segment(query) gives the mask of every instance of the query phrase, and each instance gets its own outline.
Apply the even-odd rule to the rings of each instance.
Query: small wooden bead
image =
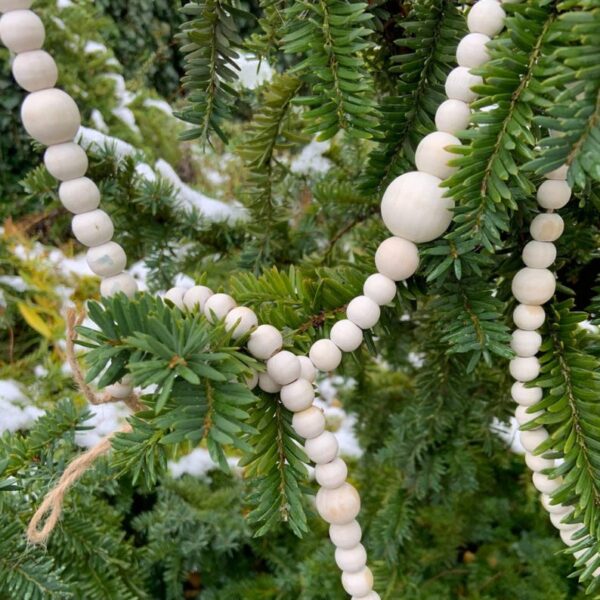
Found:
[[[95,274],[104,277],[108,277],[116,275],[122,272],[126,266],[127,258],[124,249],[118,244],[112,241],[88,249],[86,257],[88,265]]]
[[[379,306],[371,299],[364,295],[362,296],[358,296],[351,300],[347,307],[346,314],[348,319],[362,329],[370,329],[378,322],[381,312]]]
[[[549,435],[545,428],[532,429],[534,430],[520,431],[519,434],[522,447],[529,452],[534,453],[537,447],[548,439]]]
[[[46,168],[52,176],[61,181],[65,181],[82,177],[84,176],[88,168],[88,159],[85,151],[77,144],[73,142],[59,144],[50,146],[46,150],[44,156],[44,160]]]
[[[542,242],[533,240],[526,244],[523,250],[522,256],[524,264],[528,267],[532,268],[543,269],[548,267],[553,264],[557,253],[555,245],[550,242]]]
[[[474,4],[469,13],[467,19],[467,24],[470,32],[482,33],[492,37],[498,34],[503,29],[506,15],[500,4],[497,0],[481,0]]]
[[[281,350],[283,343],[283,338],[281,333],[274,327],[270,325],[260,325],[256,330],[252,332],[248,341],[247,348],[251,355],[260,360],[266,360]]]
[[[348,469],[345,461],[341,458],[337,457],[324,464],[318,464],[315,469],[315,478],[321,487],[334,489],[342,485],[346,480],[348,473]]]
[[[551,479],[546,475],[542,473],[538,472],[534,472],[532,476],[532,480],[535,488],[542,493],[550,494],[559,488],[563,483],[561,479]]]
[[[293,412],[303,411],[309,408],[312,404],[315,397],[315,393],[312,383],[303,379],[297,379],[291,383],[282,386],[280,393],[281,401],[287,409]]]
[[[566,545],[570,547],[575,545],[579,543],[580,539],[576,534],[584,527],[582,525],[576,529],[572,530],[560,530],[559,534],[562,540]]]
[[[54,87],[58,78],[58,70],[55,62],[51,55],[42,50],[34,50],[29,52],[24,52],[16,56],[13,62],[12,69],[13,76],[20,87],[29,92],[33,92]]]
[[[541,494],[540,500],[543,506],[546,511],[552,514],[564,515],[572,511],[574,509],[570,506],[566,506],[561,504],[552,504],[552,499],[549,495],[545,494]]]
[[[519,405],[527,407],[532,406],[541,400],[543,396],[543,391],[541,387],[526,387],[524,383],[517,381],[512,386],[511,391],[511,395],[514,401],[518,403]]]
[[[363,340],[363,335],[362,331],[358,326],[348,319],[344,319],[335,323],[332,328],[330,334],[330,338],[341,351],[346,352],[352,352],[360,346]]]
[[[541,305],[551,299],[554,294],[556,283],[555,277],[552,272],[546,269],[534,269],[526,267],[517,272],[512,281],[512,292],[515,298],[522,304],[535,305]]]
[[[340,350],[331,340],[325,339],[320,339],[312,345],[309,353],[309,357],[316,369],[325,372],[331,371],[338,367],[342,358],[342,354]]]
[[[468,128],[471,116],[471,111],[469,105],[459,100],[449,99],[440,104],[435,115],[435,124],[438,131],[453,134]]]
[[[90,179],[86,177],[78,178],[62,182],[59,188],[59,197],[61,202],[66,209],[75,214],[79,214],[95,210],[100,205],[100,191],[94,182]]]
[[[100,286],[100,292],[103,297],[110,297],[118,293],[122,293],[131,298],[136,293],[138,288],[136,280],[127,272],[122,272],[120,274],[103,279]]]
[[[249,307],[236,307],[227,313],[225,320],[225,326],[228,331],[231,330],[233,339],[237,339],[247,334],[251,330],[257,326],[258,322],[256,314]]]
[[[259,373],[259,388],[264,391],[268,393],[277,393],[281,390],[282,386],[274,381],[267,373]]]
[[[456,53],[457,61],[459,66],[470,68],[476,68],[489,61],[490,55],[486,45],[490,41],[490,37],[482,33],[475,32],[469,34],[462,38],[458,45]]]
[[[400,281],[405,280],[412,276],[416,271],[419,265],[419,255],[417,246],[412,242],[406,239],[399,237],[390,237],[383,241],[379,246],[375,255],[375,262],[378,272],[393,281]],[[397,292],[394,286],[394,295]]]
[[[310,407],[302,411],[295,413],[292,419],[292,426],[297,434],[304,439],[310,439],[318,436],[325,430],[326,420],[323,411],[319,408],[315,406],[310,406]]]
[[[552,242],[557,240],[562,234],[564,230],[564,222],[561,216],[555,213],[544,213],[536,216],[532,221],[530,227],[530,232],[533,239],[542,242]]]
[[[544,309],[540,306],[536,305],[518,304],[513,313],[513,320],[519,329],[528,330],[535,330],[542,326],[545,320],[545,314]]]
[[[372,591],[373,583],[373,575],[368,567],[366,567],[356,572],[342,572],[342,585],[347,593],[354,596],[363,597]]]
[[[74,216],[72,222],[72,230],[77,240],[85,246],[92,247],[104,244],[112,239],[114,231],[114,227],[111,219],[103,210],[97,209],[92,211],[80,214]]]
[[[364,568],[367,562],[367,554],[363,545],[359,543],[352,548],[347,549],[341,548],[337,548],[335,552],[335,560],[338,567],[342,571],[351,573],[356,572]]]
[[[571,188],[565,180],[552,180],[548,179],[541,184],[537,191],[537,200],[539,205],[545,209],[556,210],[563,208],[570,200],[572,191]]]
[[[550,514],[550,520],[556,529],[563,531],[572,531],[576,530],[580,527],[580,523],[565,523],[561,521],[568,515],[566,514]]]
[[[198,285],[199,286],[194,286],[188,289],[184,295],[183,301],[186,309],[191,311],[197,309],[201,312],[203,312],[205,307],[206,301],[213,295],[213,291],[206,286]]]
[[[209,297],[206,301],[204,307],[204,314],[209,322],[212,323],[224,319],[231,310],[236,307],[236,303],[234,299],[227,294],[221,293],[217,293]]]
[[[15,10],[5,13],[0,19],[0,38],[3,44],[10,50],[15,53],[21,53],[40,49],[44,43],[45,35],[44,25],[38,15],[29,10]]]
[[[330,431],[325,431],[316,437],[306,440],[304,446],[305,451],[310,460],[318,466],[324,464],[329,463],[335,459],[339,450],[339,447],[336,436]]]
[[[304,379],[312,383],[316,380],[316,376],[317,372],[315,367],[313,363],[309,357],[305,356],[298,356],[298,360],[300,361],[301,365],[301,374],[300,378]]]
[[[348,483],[344,483],[340,487],[332,489],[323,487],[318,490],[316,497],[316,507],[319,514],[327,523],[332,524],[341,525],[349,523],[354,520],[360,511],[360,496],[354,487]]]
[[[37,141],[48,146],[70,141],[74,138],[80,126],[81,120],[79,111],[73,99],[67,94],[61,90],[53,88],[30,93],[25,99],[21,108],[21,116],[23,124],[28,134]]]
[[[354,520],[350,522],[342,525],[331,524],[329,528],[329,536],[332,542],[336,547],[345,549],[354,547],[361,541],[362,535],[361,527],[357,521]]]
[[[511,360],[509,364],[509,370],[514,379],[523,382],[528,382],[534,380],[539,375],[540,367],[539,360],[535,357],[525,357],[527,358],[518,357]]]
[[[522,330],[518,329],[512,333],[511,342],[511,347],[516,354],[521,357],[529,357],[533,356],[538,352],[542,342],[541,335],[535,331]]]
[[[563,165],[549,172],[544,175],[545,178],[551,180],[566,180],[568,172],[568,165]]]
[[[0,12],[4,13],[15,10],[25,10],[30,8],[32,4],[32,0],[0,0]]]
[[[381,600],[381,599],[380,595],[376,592],[372,590],[371,592],[370,592],[366,595],[360,597],[356,596],[352,596],[350,600]]]
[[[170,301],[173,305],[181,310],[185,309],[183,298],[188,288],[178,287],[173,287],[166,292],[164,296],[164,300]]]
[[[364,295],[370,298],[379,305],[385,305],[389,303],[395,298],[397,290],[395,282],[391,279],[381,273],[376,273],[369,276],[366,280],[363,286],[363,291]]]
[[[460,140],[451,134],[443,132],[437,131],[425,136],[418,145],[415,154],[415,162],[417,169],[421,172],[430,174],[443,180],[449,177],[457,171],[457,167],[448,165],[448,162],[458,157],[447,149],[448,147],[461,145]]]
[[[471,73],[468,68],[459,66],[452,70],[449,74],[446,80],[445,87],[446,94],[449,99],[454,99],[469,103],[476,99],[479,95],[470,88],[484,83],[481,77]]]
[[[533,421],[544,414],[544,411],[537,411],[533,413],[526,412],[529,410],[526,406],[519,405],[515,411],[515,416],[517,421],[520,425],[524,425]]]
[[[545,457],[534,455],[526,451],[525,456],[525,460],[528,467],[531,471],[537,472],[542,471],[549,468],[553,468],[555,464],[554,460],[543,458]]]
[[[298,379],[301,372],[301,367],[297,357],[293,353],[284,350],[277,353],[270,358],[266,364],[267,368],[267,372],[274,381],[281,385],[286,385]]]
[[[259,378],[258,373],[254,371],[250,376],[246,376],[244,379],[246,386],[251,390],[255,388],[258,384]]]

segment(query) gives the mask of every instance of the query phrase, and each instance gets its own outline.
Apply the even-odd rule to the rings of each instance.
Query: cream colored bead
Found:
[[[127,272],[122,272],[120,274],[106,278],[101,281],[100,290],[102,297],[110,297],[118,293],[123,293],[130,298],[137,292],[138,288],[136,280]]]
[[[320,339],[311,346],[309,353],[309,357],[316,369],[325,372],[331,371],[338,367],[342,358],[342,354],[340,350],[331,340],[325,339]]]
[[[315,406],[310,406],[310,407],[293,415],[292,422],[292,426],[297,434],[304,439],[310,439],[318,436],[325,430],[326,422],[324,414],[322,410]]]
[[[4,13],[15,10],[25,10],[30,8],[32,4],[32,0],[0,0],[0,12]]]
[[[542,504],[544,508],[548,513],[561,515],[565,515],[573,510],[572,506],[567,506],[560,504],[551,504],[552,500],[550,496],[546,494],[541,494],[540,499]]]
[[[555,464],[554,460],[543,458],[545,457],[534,455],[526,451],[525,456],[525,460],[527,465],[529,469],[535,472],[538,472],[546,469],[553,468]]]
[[[564,222],[561,216],[555,213],[544,213],[536,216],[532,221],[530,227],[530,232],[533,239],[542,242],[552,242],[557,240],[562,234],[564,230]]]
[[[519,329],[528,330],[535,330],[542,326],[545,320],[545,311],[541,306],[536,305],[518,304],[513,313],[513,320],[515,324]]]
[[[435,115],[435,124],[438,131],[454,134],[468,128],[471,116],[471,111],[469,105],[459,100],[450,99],[443,102],[438,108]]]
[[[25,99],[21,108],[21,116],[23,124],[28,134],[37,141],[48,146],[70,141],[74,138],[80,126],[81,120],[78,108],[73,99],[67,94],[61,90],[53,88],[30,93]]]
[[[375,591],[371,591],[366,595],[360,597],[356,596],[352,596],[350,600],[381,600],[381,599],[380,595],[376,592]]]
[[[75,214],[79,214],[95,210],[100,205],[100,191],[94,182],[86,177],[82,177],[62,182],[59,188],[59,197],[61,202],[66,209]]]
[[[317,372],[315,367],[313,363],[309,357],[305,356],[298,356],[301,366],[301,374],[300,378],[304,379],[312,383],[316,380],[316,376]]]
[[[166,292],[164,296],[164,300],[170,301],[173,305],[181,310],[185,310],[185,306],[183,298],[188,288],[180,287],[173,287]]]
[[[276,382],[281,385],[286,385],[298,379],[301,372],[301,367],[297,357],[293,353],[284,350],[277,353],[270,358],[266,363],[268,375]]]
[[[126,266],[127,258],[124,249],[118,244],[112,241],[88,249],[86,257],[88,265],[95,274],[104,277],[108,277],[116,275],[122,272]]]
[[[33,12],[29,10],[16,10],[5,13],[0,19],[0,38],[3,44],[14,53],[21,53],[40,49],[44,43],[45,35],[45,31],[44,26],[40,18]]]
[[[209,297],[206,301],[204,307],[204,314],[209,322],[212,323],[224,319],[231,310],[236,307],[236,303],[234,299],[227,294],[221,293],[217,293]]]
[[[283,338],[281,333],[274,327],[270,325],[260,325],[250,336],[247,346],[248,350],[252,356],[261,360],[266,360],[281,350],[283,343]]]
[[[112,239],[114,231],[114,227],[111,219],[103,210],[97,209],[92,211],[76,215],[72,218],[72,230],[77,240],[85,246],[92,247],[104,244]]]
[[[363,335],[362,331],[358,326],[348,319],[344,319],[335,323],[332,328],[330,334],[330,339],[344,352],[352,352],[360,346],[363,340]]]
[[[66,181],[79,178],[84,176],[88,168],[88,159],[85,151],[77,144],[73,142],[68,142],[50,146],[46,150],[44,156],[44,160],[46,168],[52,176],[61,181]]]
[[[572,531],[576,530],[580,527],[581,523],[563,523],[562,520],[568,515],[558,514],[550,514],[550,520],[556,529],[563,531]]]
[[[259,388],[264,391],[268,393],[277,393],[281,390],[282,386],[274,381],[267,373],[259,373]]]
[[[537,447],[549,438],[549,434],[545,428],[538,428],[533,430],[521,431],[519,433],[521,444],[526,451],[534,453]]]
[[[516,354],[520,357],[529,357],[533,356],[538,352],[542,342],[541,335],[535,331],[522,330],[518,329],[512,333],[511,342],[511,347]]]
[[[375,326],[379,319],[381,312],[379,306],[371,299],[364,295],[362,296],[358,296],[351,300],[347,307],[346,314],[349,320],[362,329],[369,329]]]
[[[191,311],[196,309],[203,313],[206,302],[213,294],[212,290],[206,286],[198,285],[199,286],[194,286],[188,289],[184,295],[183,301],[186,309]]]
[[[366,280],[363,286],[363,291],[364,295],[370,298],[380,306],[388,304],[395,298],[397,290],[395,282],[391,279],[381,273],[376,273],[369,276]]]
[[[58,78],[58,70],[55,62],[51,55],[42,50],[33,50],[29,52],[24,52],[16,56],[12,64],[12,72],[15,79],[19,86],[29,92],[33,92],[54,87]]]
[[[324,464],[318,464],[315,468],[315,478],[321,487],[334,489],[342,485],[346,480],[348,473],[348,469],[345,462],[342,458],[338,457]]]
[[[568,172],[568,165],[563,165],[549,172],[544,175],[545,178],[551,180],[566,180]]]
[[[360,496],[354,487],[348,483],[344,483],[340,487],[332,489],[323,487],[318,490],[316,497],[316,507],[319,514],[327,523],[339,525],[347,524],[354,520],[360,511]]]
[[[305,451],[310,460],[316,464],[317,466],[329,463],[336,458],[339,450],[339,446],[335,435],[329,431],[325,431],[316,437],[306,440],[304,446]]]
[[[482,33],[492,37],[498,34],[503,29],[506,15],[500,4],[497,0],[480,0],[474,4],[469,13],[467,19],[467,24],[470,32]]]
[[[546,475],[542,473],[538,472],[534,472],[532,476],[532,480],[535,488],[542,493],[550,494],[559,488],[563,483],[561,479],[551,479]]]
[[[512,291],[515,298],[521,303],[531,305],[541,305],[551,299],[555,292],[556,282],[554,274],[550,271],[546,269],[534,269],[526,267],[517,272],[512,281]]]
[[[562,208],[570,201],[572,190],[565,180],[554,180],[548,179],[541,184],[537,191],[537,200],[540,206],[546,209],[553,210],[557,210]]]
[[[371,592],[373,587],[373,575],[368,567],[366,567],[356,572],[342,572],[342,585],[347,593],[354,596],[363,597]]]
[[[539,387],[526,387],[524,383],[517,381],[512,386],[511,391],[511,395],[514,401],[518,403],[519,405],[528,407],[532,406],[541,400],[543,396],[543,390]]]
[[[576,529],[572,530],[560,530],[559,534],[562,540],[568,547],[576,545],[582,539],[578,537],[576,539],[575,534],[578,533],[583,527],[582,525]]]
[[[415,162],[417,169],[421,172],[430,174],[443,180],[448,178],[457,171],[457,167],[448,164],[452,159],[456,159],[457,155],[449,151],[448,147],[461,145],[460,140],[454,136],[448,133],[437,131],[425,136],[418,145],[415,154]]]
[[[416,271],[419,265],[419,255],[417,246],[412,242],[406,239],[399,237],[390,237],[383,241],[379,246],[375,255],[375,262],[378,272],[393,281],[400,281],[405,280],[412,276]],[[394,296],[397,290],[394,287]],[[365,295],[368,295],[365,290]]]
[[[247,387],[251,390],[255,388],[258,385],[259,377],[257,372],[253,372],[250,376],[245,376],[244,381]]]
[[[469,103],[477,98],[478,94],[471,89],[475,86],[480,85],[484,82],[481,77],[471,73],[468,68],[459,66],[452,70],[449,74],[446,80],[445,87],[446,94],[449,99],[454,99]]]
[[[361,570],[366,566],[367,560],[367,554],[363,545],[359,543],[352,548],[347,549],[341,548],[337,548],[335,552],[335,560],[338,567],[342,571],[351,573]]]
[[[535,357],[525,357],[527,358],[518,357],[511,360],[509,364],[509,370],[514,379],[523,382],[528,382],[534,380],[539,375],[540,367],[539,360]]]
[[[532,268],[543,269],[552,265],[556,258],[557,253],[555,245],[550,242],[543,242],[534,240],[527,243],[524,248],[522,254],[523,261],[526,266]]]
[[[312,383],[303,379],[298,379],[290,383],[282,386],[280,393],[281,401],[287,409],[293,412],[303,411],[309,408],[312,404],[315,397],[315,393]]]
[[[490,55],[486,45],[490,40],[489,36],[482,33],[475,32],[469,34],[462,38],[458,45],[456,53],[457,62],[459,66],[470,68],[476,68],[489,61]]]
[[[332,542],[337,548],[352,548],[361,541],[362,533],[359,523],[355,520],[342,525],[331,524],[329,528],[329,535]]]
[[[515,416],[518,423],[522,426],[533,421],[544,414],[544,411],[537,411],[533,413],[526,412],[529,410],[526,406],[519,405],[515,411]]]
[[[236,307],[227,313],[225,320],[225,326],[227,330],[232,332],[233,339],[237,339],[245,335],[258,325],[258,320],[256,314],[249,307]]]

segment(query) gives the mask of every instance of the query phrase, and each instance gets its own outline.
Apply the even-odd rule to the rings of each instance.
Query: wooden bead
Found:
[[[283,338],[281,333],[274,327],[270,325],[260,325],[256,330],[252,332],[248,341],[247,348],[251,355],[260,360],[267,360],[276,353],[280,351],[283,345]]]
[[[542,242],[552,242],[558,239],[562,234],[564,230],[564,221],[560,215],[553,213],[544,213],[536,216],[532,221],[530,227],[530,232],[533,239]]]
[[[114,227],[111,219],[103,210],[97,209],[92,211],[75,215],[72,221],[72,230],[77,240],[85,246],[92,247],[104,244],[112,239],[114,231]]]
[[[500,4],[497,0],[481,0],[474,4],[469,13],[467,19],[467,24],[470,31],[476,33],[483,33],[490,37],[497,35],[503,29],[506,15]]]
[[[245,376],[244,381],[247,387],[251,390],[255,388],[258,384],[259,379],[258,374],[257,372],[253,372],[250,376]]]
[[[511,338],[511,347],[516,354],[521,357],[529,357],[533,356],[538,352],[542,342],[541,335],[535,331],[522,330],[518,329],[513,332]]]
[[[58,78],[58,70],[55,62],[51,55],[42,50],[34,50],[29,52],[24,52],[16,56],[12,64],[12,70],[13,76],[20,87],[29,92],[33,92],[54,87]]]
[[[534,472],[532,476],[532,480],[535,488],[542,493],[550,494],[559,488],[563,483],[561,479],[551,479],[546,475],[542,473],[538,472]]]
[[[234,299],[227,294],[221,293],[217,293],[209,297],[206,301],[204,307],[204,314],[210,323],[214,323],[225,318],[225,317],[232,309],[236,307],[236,303]]]
[[[453,99],[449,99],[440,104],[435,115],[435,124],[438,131],[453,134],[468,128],[471,115],[471,111],[469,105],[459,100]]]
[[[534,455],[526,451],[525,456],[525,460],[528,467],[531,471],[537,472],[542,471],[549,468],[553,468],[555,464],[554,460],[543,458],[545,457]]]
[[[25,129],[30,136],[39,142],[48,146],[70,141],[75,137],[80,126],[81,121],[79,111],[73,99],[67,94],[61,90],[53,88],[30,93],[25,99],[21,108],[21,116]]]
[[[547,431],[544,427],[531,430],[519,432],[521,444],[526,451],[534,453],[537,447],[547,440],[549,436]]]
[[[515,415],[517,422],[521,425],[525,425],[533,421],[544,414],[544,411],[537,411],[533,413],[526,412],[530,409],[527,407],[519,405],[515,411]]]
[[[519,329],[528,330],[535,330],[542,326],[545,320],[545,314],[544,309],[540,306],[536,305],[518,304],[513,313],[513,320]]]
[[[568,165],[563,165],[545,174],[544,177],[551,180],[566,180],[568,172]]]
[[[66,209],[75,214],[79,214],[95,210],[100,205],[100,191],[94,182],[90,179],[86,177],[80,177],[80,178],[68,180],[61,183],[58,194],[61,202]]]
[[[548,267],[553,264],[557,253],[555,245],[550,242],[542,242],[533,240],[526,244],[523,250],[522,256],[524,264],[528,267],[532,268],[543,269]]]
[[[330,334],[330,338],[339,349],[345,352],[352,352],[360,346],[363,340],[363,335],[362,331],[358,326],[348,319],[344,319],[335,323],[332,328]]]
[[[480,85],[484,82],[481,77],[471,73],[468,68],[459,66],[452,70],[449,74],[446,80],[445,87],[446,94],[448,98],[462,101],[466,103],[470,103],[478,97],[478,94],[471,89],[475,86]]]
[[[381,312],[379,306],[371,299],[363,295],[362,296],[358,296],[351,300],[347,307],[346,314],[349,320],[362,329],[369,329],[375,326],[379,319]]]
[[[316,369],[326,372],[331,371],[338,367],[342,358],[341,350],[330,340],[326,339],[320,339],[312,345],[309,353],[309,357]]]
[[[363,293],[379,305],[385,305],[391,302],[395,297],[397,291],[395,282],[390,278],[380,273],[376,273],[369,276],[366,280],[363,286]]]
[[[345,482],[348,474],[348,469],[344,460],[338,457],[331,460],[331,461],[324,464],[318,464],[315,469],[315,477],[320,486],[324,488],[337,488]]]
[[[309,357],[305,356],[298,356],[301,366],[301,378],[306,380],[312,383],[316,380],[316,376],[317,372],[315,367],[313,363]]]
[[[535,357],[518,357],[511,360],[509,364],[509,370],[514,379],[523,382],[528,382],[534,380],[539,375],[540,367],[539,360]]]
[[[373,575],[368,567],[366,567],[356,572],[342,572],[342,585],[347,593],[354,596],[363,597],[372,591],[373,583]]]
[[[354,487],[348,483],[344,483],[340,487],[332,489],[323,487],[318,490],[316,497],[316,507],[319,514],[327,523],[332,524],[341,525],[349,523],[354,520],[360,511],[360,496]]]
[[[350,600],[381,600],[381,599],[380,595],[376,592],[372,590],[371,592],[370,592],[366,595],[360,597],[356,596],[352,596]]]
[[[259,373],[259,388],[264,391],[268,393],[277,393],[281,390],[282,386],[274,381],[267,373]]]
[[[32,4],[32,0],[0,0],[0,12],[4,13],[15,10],[25,10],[30,8]]]
[[[122,400],[129,398],[133,392],[134,388],[133,383],[133,379],[131,376],[127,375],[119,381],[105,387],[104,390],[110,397],[115,399]]]
[[[126,266],[127,258],[124,249],[118,244],[112,241],[88,249],[86,257],[88,265],[95,274],[104,277],[108,277],[116,275],[123,271]]]
[[[486,44],[491,40],[488,35],[479,32],[469,33],[469,34],[462,38],[458,45],[456,53],[457,61],[459,66],[470,68],[476,68],[489,61],[490,55]]]
[[[570,547],[575,545],[579,543],[580,537],[575,535],[584,527],[582,525],[576,529],[572,530],[560,530],[559,534],[562,540],[566,545]]]
[[[131,298],[136,293],[138,288],[136,280],[127,272],[122,272],[120,274],[103,279],[100,286],[100,292],[103,297],[110,297],[118,293],[122,293]]]
[[[532,406],[541,400],[543,396],[543,391],[541,387],[526,387],[524,383],[517,381],[512,386],[511,391],[511,395],[514,401],[523,406],[527,407]]]
[[[188,288],[178,287],[173,287],[168,290],[164,296],[164,300],[171,302],[173,305],[181,310],[185,309],[183,298]]]
[[[292,426],[297,434],[304,439],[310,439],[318,436],[325,430],[326,420],[323,411],[319,408],[315,406],[310,406],[310,407],[293,415],[292,422]]]
[[[213,294],[213,290],[205,286],[199,285],[198,286],[194,286],[188,289],[184,295],[183,299],[186,309],[191,311],[196,309],[203,313],[206,302]]]
[[[441,180],[435,176],[417,171],[406,173],[393,180],[385,191],[381,204],[381,212],[384,223],[392,234],[416,243],[422,243],[434,240],[443,234],[451,223],[452,217],[451,210],[454,206],[454,199],[444,197],[445,191],[440,186]],[[393,279],[387,271],[382,273]]]
[[[361,541],[362,533],[359,523],[355,520],[342,525],[331,524],[329,528],[329,535],[332,542],[336,547],[345,549],[354,547]]]
[[[249,307],[236,307],[227,313],[225,320],[225,326],[227,330],[232,332],[233,339],[237,339],[245,335],[258,325],[258,320],[256,314]]]
[[[567,506],[560,504],[552,504],[552,499],[549,495],[545,494],[541,494],[540,500],[543,506],[546,511],[552,514],[565,515],[573,510],[571,506]]]
[[[412,276],[416,271],[419,265],[419,255],[417,246],[412,242],[406,239],[399,237],[390,237],[383,241],[379,246],[375,255],[375,262],[378,272],[393,281],[400,281],[405,280]],[[397,289],[394,286],[394,297]],[[368,295],[365,290],[365,295]]]
[[[457,158],[457,155],[449,151],[448,147],[461,145],[460,140],[451,134],[443,132],[437,131],[428,134],[421,140],[417,147],[415,155],[415,162],[417,169],[421,172],[430,174],[443,180],[448,178],[457,171],[457,167],[447,164],[453,159]]]
[[[52,176],[61,181],[66,181],[84,176],[88,168],[88,159],[85,151],[77,144],[73,142],[59,144],[50,146],[46,150],[44,156],[44,160],[46,168]]]
[[[362,570],[366,566],[367,560],[367,554],[363,545],[359,543],[352,548],[347,549],[341,548],[337,548],[335,552],[335,560],[337,565],[340,570],[351,573]]]
[[[565,180],[552,180],[548,179],[541,184],[537,191],[537,200],[539,205],[545,209],[556,210],[563,208],[570,200],[572,191],[571,188]]]
[[[5,13],[0,19],[0,38],[3,44],[10,50],[16,54],[40,49],[44,43],[45,35],[45,31],[44,26],[40,18],[33,12],[29,10],[16,10]]]
[[[562,522],[569,513],[565,514],[550,514],[550,520],[555,528],[562,531],[574,531],[580,527],[580,523],[566,523]]]
[[[535,305],[541,305],[551,299],[554,294],[556,283],[553,273],[546,269],[534,269],[526,267],[517,272],[512,281],[512,292],[515,298],[522,304]]]
[[[315,393],[312,383],[303,379],[298,379],[290,383],[282,386],[280,393],[281,401],[287,409],[293,412],[303,411],[309,408],[312,404],[315,397]]]
[[[325,431],[316,437],[306,440],[304,446],[305,451],[310,460],[318,466],[324,464],[329,463],[335,459],[339,451],[339,447],[336,436],[331,431]]]
[[[286,385],[298,379],[301,372],[301,367],[297,357],[293,353],[284,350],[277,353],[270,358],[266,363],[268,375],[277,383],[281,385]]]

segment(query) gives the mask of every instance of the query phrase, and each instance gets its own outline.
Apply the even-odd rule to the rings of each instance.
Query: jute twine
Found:
[[[69,490],[94,463],[97,458],[107,453],[111,447],[111,440],[117,431],[102,439],[98,444],[79,456],[70,463],[63,473],[55,487],[49,491],[30,521],[26,533],[28,541],[33,544],[45,544],[61,517],[64,498]],[[74,309],[69,309],[66,316],[66,358],[71,369],[73,378],[78,388],[90,404],[97,405],[120,401],[105,392],[99,395],[95,394],[85,381],[84,375],[77,360],[75,352],[75,345],[77,337],[76,327],[82,323],[85,316],[84,312],[77,313]],[[134,394],[123,400],[135,413],[142,407],[137,396]],[[118,432],[125,432],[131,431],[130,425],[126,424]]]

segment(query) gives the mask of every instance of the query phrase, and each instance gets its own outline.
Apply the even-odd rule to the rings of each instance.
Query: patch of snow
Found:
[[[92,40],[87,40],[84,47],[84,52],[88,54],[98,53],[102,53],[107,52],[107,47],[103,44],[99,42]]]
[[[106,133],[109,129],[107,125],[101,112],[97,109],[93,109],[91,115],[91,121],[95,128],[100,132]]]
[[[0,277],[0,283],[5,285],[9,287],[18,292],[23,292],[27,290],[28,286],[21,276],[15,276],[4,275]]]
[[[216,469],[218,466],[211,458],[208,450],[201,448],[197,448],[177,461],[168,461],[168,468],[172,477],[178,478],[185,474],[189,474],[195,477],[205,477],[209,471]],[[230,467],[234,472],[238,472],[238,459],[233,457],[228,457],[227,461]]]
[[[172,106],[165,101],[160,99],[148,98],[144,100],[143,105],[147,107],[155,108],[161,111],[170,116],[174,115],[173,114]]]
[[[145,262],[142,260],[134,264],[129,267],[128,272],[135,278],[138,285],[138,291],[148,291],[147,279],[150,271]]]
[[[48,371],[44,366],[40,365],[36,365],[34,368],[34,375],[39,378],[42,378],[47,376],[48,375]]]
[[[93,447],[99,443],[103,438],[121,428],[124,424],[126,419],[131,413],[130,409],[122,402],[93,405],[87,406],[92,414],[91,418],[85,422],[85,426],[93,427],[88,430],[75,432],[75,441],[80,447],[89,448]]]
[[[139,127],[137,125],[134,113],[130,109],[125,106],[119,106],[111,111],[113,115],[120,119],[123,122],[133,131],[139,135],[140,133]]]
[[[208,181],[214,185],[220,185],[226,181],[226,177],[217,171],[213,169],[205,169],[202,174]]]
[[[18,430],[28,429],[45,412],[37,407],[32,406],[18,383],[13,380],[0,380],[0,433],[7,431],[14,432]]]
[[[73,2],[70,0],[57,0],[57,8],[60,10],[69,7],[73,6]]]
[[[135,155],[139,152],[132,145],[118,138],[104,134],[97,129],[88,128],[83,126],[79,128],[78,137],[80,143],[85,150],[95,145],[100,148],[107,147],[111,147],[118,158]]]
[[[174,287],[190,288],[194,286],[196,282],[192,278],[187,275],[183,273],[178,273],[174,279]]]
[[[293,159],[290,166],[291,171],[298,174],[321,173],[327,172],[331,166],[331,162],[322,155],[331,148],[329,141],[321,142],[314,140],[304,147],[298,156]]]
[[[150,166],[146,163],[138,163],[135,168],[136,173],[141,177],[147,180],[147,181],[154,182],[157,178],[156,174]]]
[[[237,73],[241,87],[248,89],[255,89],[266,82],[271,81],[273,73],[269,64],[264,60],[260,60],[250,55],[241,55],[236,62],[240,69]]]
[[[491,430],[499,436],[502,440],[506,442],[512,452],[519,454],[524,454],[525,450],[520,441],[519,430],[519,425],[515,417],[511,417],[509,426],[494,418],[491,425]]]

